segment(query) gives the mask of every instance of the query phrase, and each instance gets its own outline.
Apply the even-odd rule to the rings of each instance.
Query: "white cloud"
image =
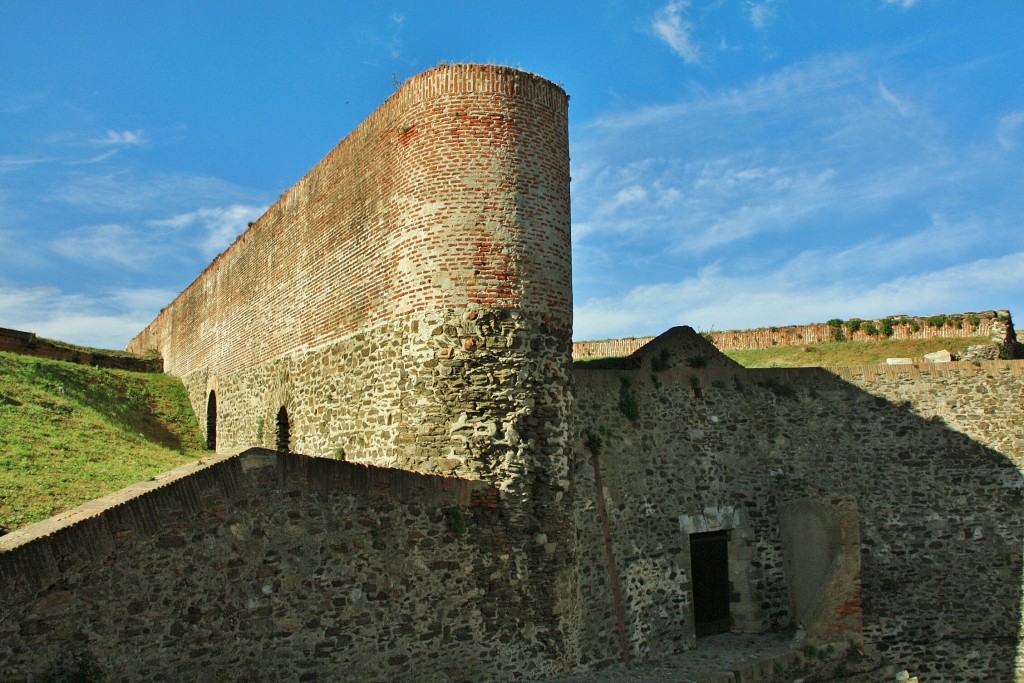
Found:
[[[769,0],[764,2],[749,2],[749,16],[752,26],[757,29],[762,29],[775,17],[775,9],[773,0]]]
[[[1018,134],[1021,127],[1024,122],[1024,111],[1017,111],[1002,117],[998,122],[996,136],[999,143],[1004,149],[1009,150],[1014,149],[1018,143]]]
[[[5,327],[34,332],[40,336],[97,348],[121,349],[156,316],[162,306],[173,299],[177,292],[152,289],[132,289],[108,291],[98,298],[77,294],[66,294],[53,287],[17,288],[0,285],[0,319]]]
[[[674,0],[658,10],[652,22],[652,29],[658,37],[668,44],[671,49],[688,63],[700,63],[700,52],[692,37],[693,25],[683,18],[683,12],[689,4],[689,0]]]
[[[92,140],[92,144],[105,146],[110,145],[142,145],[147,142],[144,134],[142,130],[128,131],[121,131],[107,130],[106,135],[102,138]]]
[[[130,270],[138,271],[151,267],[159,258],[165,261],[191,261],[197,254],[204,263],[224,249],[255,220],[266,211],[266,207],[233,204],[225,207],[204,208],[163,219],[146,221],[144,229],[122,224],[106,224],[85,226],[64,232],[50,243],[52,249],[66,258],[93,267],[102,267],[112,264]]]
[[[1000,244],[1001,254],[1024,254],[1024,238],[1015,227],[1024,204],[1015,187],[1022,171],[1019,156],[1004,153],[1024,136],[1024,111],[1007,113],[995,129],[998,144],[980,145],[946,121],[946,113],[902,93],[884,55],[854,53],[824,56],[791,65],[736,88],[688,94],[680,100],[600,117],[573,130],[573,227],[583,226],[573,241],[577,339],[655,333],[677,324],[719,328],[793,323],[841,317],[1012,307],[1024,284],[1016,272],[1000,281],[1011,260],[988,259],[988,245]]]
[[[247,229],[249,223],[259,218],[266,210],[267,206],[258,206],[235,204],[226,207],[204,208],[190,212],[179,214],[167,219],[150,221],[149,225],[158,228],[168,228],[179,230],[194,227],[199,228],[201,233],[198,239],[198,247],[203,256],[208,259],[212,258],[229,246],[238,236]]]
[[[88,165],[103,162],[117,155],[119,150],[115,149],[111,149],[86,159],[75,161],[69,161],[67,165]]]
[[[71,260],[96,267],[112,264],[132,270],[141,270],[149,267],[160,250],[160,246],[147,239],[132,228],[117,224],[104,224],[93,226],[86,226],[66,232],[51,242],[51,247],[58,253]]]
[[[912,7],[916,4],[918,0],[884,0],[885,4],[894,5],[900,5],[903,9],[908,9]]]
[[[718,262],[700,269],[694,276],[674,282],[634,287],[623,296],[592,299],[577,303],[573,334],[577,340],[611,338],[632,335],[657,334],[675,325],[689,324],[699,330],[747,329],[761,326],[821,322],[836,317],[866,317],[899,314],[925,314],[1012,307],[1014,302],[1005,301],[1006,291],[1019,291],[1024,284],[1024,272],[1019,268],[1024,252],[1014,252],[997,258],[981,259],[909,275],[861,277],[854,265],[869,262],[857,259],[858,253],[827,254],[803,254],[775,270],[750,275]]]
[[[382,35],[376,31],[368,31],[364,33],[366,40],[375,47],[383,49],[391,59],[397,59],[401,57],[403,46],[401,35],[405,20],[405,14],[398,12],[392,12],[388,19],[388,24],[384,27],[385,35]],[[368,59],[365,63],[375,66],[380,66],[376,59]]]

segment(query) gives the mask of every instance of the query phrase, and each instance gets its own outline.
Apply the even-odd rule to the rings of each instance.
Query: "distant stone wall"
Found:
[[[1019,426],[1024,423],[1024,362],[1005,361],[841,369],[834,374],[820,369],[761,370],[673,369],[665,372],[577,370],[577,462],[576,518],[580,528],[583,661],[608,663],[626,654],[638,660],[694,645],[689,533],[714,529],[729,530],[733,629],[756,630],[793,628],[779,519],[781,504],[843,497],[859,509],[862,572],[846,597],[835,601],[817,632],[864,640],[871,655],[913,671],[930,681],[1015,680],[1024,544],[1024,437]],[[597,520],[600,506],[607,510],[608,534]],[[610,563],[604,550],[606,535],[612,547]],[[616,582],[607,567],[616,566]]]
[[[853,319],[832,325],[825,323],[764,328],[748,330],[713,331],[702,333],[720,350],[744,350],[827,343],[837,341],[876,341],[887,338],[908,339],[990,337],[991,343],[1011,350],[1017,341],[1009,310],[924,317],[902,316],[868,320]],[[578,361],[593,358],[628,356],[655,338],[653,337],[629,337],[598,341],[579,341],[573,343],[573,358]]]
[[[573,360],[583,360],[592,358],[621,357],[630,355],[654,339],[650,337],[633,337],[595,341],[582,341],[573,343]]]
[[[565,671],[570,658],[560,626],[548,606],[535,604],[532,582],[557,583],[557,578],[524,574],[524,556],[559,552],[502,518],[496,491],[482,482],[423,475],[314,458],[254,450],[204,466],[189,466],[155,482],[144,483],[63,516],[0,538],[0,581],[3,603],[0,613],[0,680],[31,680],[74,656],[97,665],[112,680],[148,681],[181,680],[483,681],[538,677]]]

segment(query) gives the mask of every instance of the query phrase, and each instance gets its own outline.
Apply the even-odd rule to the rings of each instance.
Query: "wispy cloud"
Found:
[[[142,145],[147,142],[143,130],[127,131],[121,131],[107,130],[105,136],[101,138],[91,140],[92,144],[103,146],[114,145],[118,146],[131,145]]]
[[[671,49],[688,63],[696,64],[701,62],[700,51],[692,36],[693,25],[684,18],[684,12],[689,4],[689,0],[674,0],[659,9],[654,16],[651,26],[656,36],[665,42]]]
[[[198,246],[204,258],[211,258],[222,251],[234,241],[236,237],[246,230],[250,222],[254,221],[266,211],[266,206],[234,204],[226,207],[205,208],[176,215],[167,219],[150,221],[149,225],[157,229],[168,228],[175,230],[190,228],[198,228],[200,232]]]
[[[44,157],[17,155],[0,155],[0,173],[9,173],[18,171],[24,168],[48,162],[50,159]]]
[[[50,199],[93,211],[131,212],[147,211],[151,214],[185,209],[199,205],[221,205],[230,202],[250,200],[254,193],[231,183],[215,177],[183,173],[164,173],[139,176],[129,170],[116,170],[107,172],[73,175],[69,181],[53,190],[49,195]]]
[[[892,5],[898,5],[905,9],[908,9],[914,6],[919,0],[884,0],[885,4]]]
[[[909,102],[898,97],[889,89],[881,79],[878,80],[878,90],[883,99],[894,107],[899,114],[904,117],[910,117],[913,112],[913,108]]]
[[[105,224],[81,227],[63,232],[49,243],[53,251],[70,260],[96,268],[112,265],[137,272],[151,267],[159,260],[170,262],[207,261],[224,249],[256,219],[266,210],[265,206],[233,204],[225,207],[205,208],[175,215],[169,218],[146,221],[142,228],[128,224]]]
[[[1015,228],[1024,200],[1011,187],[1023,169],[1015,155],[1007,155],[1024,129],[1024,111],[1005,115],[996,128],[997,145],[977,145],[975,135],[961,136],[909,86],[905,93],[890,86],[898,78],[879,55],[835,54],[793,64],[740,87],[687,95],[677,101],[603,116],[576,128],[573,143],[574,271],[577,304],[576,338],[660,331],[674,324],[749,326],[844,316],[943,310],[998,305],[999,285],[983,282],[971,295],[940,287],[941,277],[981,278],[988,244],[999,243],[1006,254],[1024,251],[1024,239]],[[645,283],[620,296],[622,282]],[[944,302],[929,293],[940,292],[951,297]]]
[[[749,18],[752,26],[757,29],[762,29],[774,18],[775,14],[774,0],[767,0],[763,2],[756,2],[752,1],[748,2]]]
[[[81,165],[88,165],[100,163],[109,159],[117,155],[119,151],[116,149],[111,149],[83,160],[68,161],[67,164],[72,166]]]
[[[1024,111],[1017,111],[1000,118],[997,125],[996,136],[999,143],[1004,149],[1009,150],[1016,148],[1018,141],[1019,132],[1024,122]]]
[[[382,32],[374,31],[369,31],[364,34],[368,42],[376,48],[381,49],[392,59],[397,59],[401,57],[403,46],[403,41],[401,37],[406,18],[404,13],[392,12],[389,16]],[[379,65],[376,59],[371,57],[365,62],[375,66]]]
[[[150,266],[158,254],[159,248],[137,231],[127,226],[115,224],[82,227],[64,233],[50,243],[51,248],[59,254],[73,261],[95,267],[104,267],[112,264],[130,270],[141,270]]]

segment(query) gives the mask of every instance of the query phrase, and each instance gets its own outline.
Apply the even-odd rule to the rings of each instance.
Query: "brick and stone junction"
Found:
[[[689,328],[673,328],[621,361],[573,365],[567,97],[558,85],[503,66],[441,66],[409,81],[287,192],[131,343],[130,351],[159,351],[166,371],[182,378],[215,455],[0,539],[0,680],[32,680],[71,654],[125,680],[472,681],[536,680],[679,653],[712,632],[791,632],[799,646],[854,653],[869,682],[891,663],[931,681],[1024,681],[1020,660],[1024,474],[1024,368],[1019,360],[820,370],[745,370]]]

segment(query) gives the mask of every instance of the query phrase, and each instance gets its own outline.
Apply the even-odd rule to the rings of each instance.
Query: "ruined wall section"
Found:
[[[748,330],[712,332],[707,333],[713,343],[721,350],[736,350],[755,349],[846,341],[872,342],[887,339],[954,339],[976,337],[989,337],[992,344],[1011,349],[1016,339],[1009,310],[921,317],[895,316],[878,319],[854,319],[829,323],[763,328]]]
[[[522,598],[533,580],[516,549],[518,531],[505,525],[495,491],[483,483],[262,451],[252,451],[203,466],[191,465],[159,481],[144,483],[76,510],[74,519],[54,520],[24,528],[0,539],[0,680],[58,679],[61,664],[73,671],[72,657],[96,665],[106,679],[141,681],[174,679],[204,681],[242,680],[485,681],[536,679],[563,672],[570,666],[557,623]]]
[[[868,653],[937,681],[1014,680],[1021,616],[1024,483],[1024,405],[1024,364],[1016,361],[844,369],[837,374],[818,369],[675,369],[664,372],[576,370],[577,425],[576,516],[580,532],[584,662],[621,661],[623,647],[615,633],[625,633],[625,648],[633,658],[656,656],[694,643],[688,533],[725,528],[747,546],[730,550],[734,629],[783,629],[792,627],[779,524],[779,505],[792,501],[846,499],[855,502],[860,519],[862,592],[836,604],[828,632],[841,640],[850,625],[862,623]],[[618,589],[610,576],[598,511],[600,498],[607,511]],[[595,483],[594,453],[600,470],[601,487]]]

